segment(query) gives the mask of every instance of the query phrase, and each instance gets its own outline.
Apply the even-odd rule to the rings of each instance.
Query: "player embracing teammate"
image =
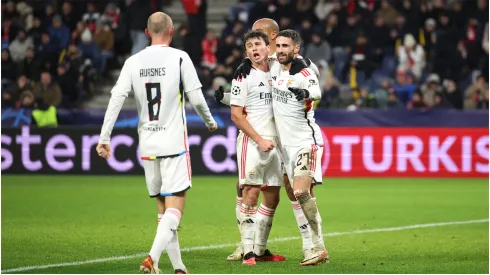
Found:
[[[254,24],[253,29],[264,32],[263,37],[253,30],[244,36],[244,46],[248,57],[235,72],[231,93],[232,119],[241,131],[237,141],[239,176],[239,186],[243,188],[243,199],[237,198],[237,205],[241,210],[237,214],[242,241],[235,252],[227,260],[243,260],[244,264],[255,264],[254,256],[257,260],[282,261],[284,257],[271,254],[265,247],[272,223],[272,218],[279,199],[279,189],[284,181],[303,239],[303,249],[304,259],[300,265],[310,265],[328,261],[328,253],[323,243],[320,216],[311,192],[311,184],[321,184],[321,163],[323,141],[319,127],[314,123],[312,104],[312,100],[319,99],[321,95],[316,76],[316,66],[311,64],[314,70],[308,69],[305,60],[298,58],[300,35],[290,30],[279,32],[276,22],[270,19],[261,19]],[[284,169],[287,174],[277,185],[277,174],[284,174],[277,162],[277,154],[284,162]],[[274,131],[267,130],[264,137],[262,129],[252,131],[258,123],[269,128],[274,126],[278,129]],[[263,191],[263,201],[256,214],[256,207],[260,184]],[[217,99],[226,104],[231,104],[221,89],[216,94]],[[269,50],[269,66],[265,66],[263,51],[266,45]],[[243,122],[248,120],[252,124],[250,128],[245,126]],[[255,231],[255,253],[251,253],[254,242]],[[264,250],[268,258],[260,256]],[[281,44],[276,42],[276,38],[281,40]],[[257,115],[259,108],[263,112]]]

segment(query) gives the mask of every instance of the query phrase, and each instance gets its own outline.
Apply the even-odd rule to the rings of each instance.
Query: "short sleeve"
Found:
[[[195,68],[188,54],[184,52],[182,52],[181,61],[181,74],[183,86],[186,93],[195,90],[199,89],[203,86],[202,85],[199,79]]]
[[[231,92],[230,105],[243,106],[245,106],[247,96],[248,92],[247,84],[247,80],[246,78],[240,79],[241,78],[232,80],[232,84],[230,94]]]

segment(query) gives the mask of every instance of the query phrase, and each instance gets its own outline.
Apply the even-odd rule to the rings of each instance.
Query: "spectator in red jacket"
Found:
[[[214,69],[216,67],[217,63],[217,59],[216,54],[217,50],[218,42],[217,36],[213,30],[209,30],[205,38],[201,43],[202,47],[202,60],[201,62],[202,66],[206,67],[210,69]]]

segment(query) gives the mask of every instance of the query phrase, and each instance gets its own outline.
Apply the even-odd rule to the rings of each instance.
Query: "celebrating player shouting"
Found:
[[[180,50],[169,47],[174,31],[172,20],[168,15],[158,12],[149,16],[146,33],[151,39],[153,44],[126,60],[116,84],[111,92],[111,97],[104,119],[97,151],[102,158],[111,157],[110,136],[118,115],[128,94],[133,91],[135,96],[140,120],[138,126],[139,144],[149,195],[156,198],[160,221],[152,247],[148,255],[141,264],[140,271],[147,273],[159,273],[158,263],[162,253],[166,250],[176,274],[186,274],[187,270],[182,261],[177,231],[183,212],[187,190],[191,187],[191,172],[184,104],[184,92],[197,112],[204,121],[210,131],[216,130],[217,126],[202,95],[201,86],[197,73],[188,54]]]
[[[313,245],[305,254],[305,258],[300,265],[312,265],[324,261],[328,256],[328,252],[325,247],[323,238],[321,218],[315,201],[310,192],[312,181],[320,184],[322,175],[321,164],[323,149],[323,139],[319,126],[315,123],[313,105],[313,101],[321,98],[321,92],[317,78],[313,70],[306,68],[306,63],[303,70],[291,72],[293,63],[298,64],[298,54],[301,42],[300,34],[293,30],[282,30],[278,35],[276,39],[277,61],[271,67],[273,107],[275,120],[281,145],[281,152],[286,172],[292,184],[295,196],[301,207],[311,229]]]
[[[248,78],[238,78],[232,81],[231,102],[231,117],[233,121],[240,130],[237,140],[239,179],[240,186],[243,186],[243,201],[240,212],[239,222],[241,229],[241,237],[244,251],[243,264],[256,265],[256,260],[272,260],[281,261],[286,259],[279,255],[272,255],[266,248],[267,241],[270,231],[275,210],[279,201],[279,192],[283,179],[280,156],[275,148],[277,137],[273,115],[268,58],[269,48],[269,39],[263,32],[252,30],[245,34],[243,42],[246,53],[252,62],[253,68]],[[261,187],[265,185],[269,186],[263,192],[263,201],[257,211],[256,206]]]

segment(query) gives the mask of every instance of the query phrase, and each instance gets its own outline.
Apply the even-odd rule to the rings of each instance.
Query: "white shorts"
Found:
[[[283,186],[283,174],[281,168],[281,159],[278,152],[276,139],[272,137],[262,137],[266,139],[273,140],[276,148],[268,152],[262,152],[256,143],[247,136],[241,132],[240,132],[237,138],[237,160],[239,173],[239,185],[243,185],[278,186]]]
[[[289,179],[292,185],[295,176],[311,176],[313,181],[311,182],[314,184],[322,184],[322,167],[321,163],[323,152],[323,147],[314,144],[308,147],[300,146],[283,146],[281,151],[281,155],[283,159],[284,163],[284,167]]]
[[[179,156],[166,158],[161,158],[153,160],[143,160],[143,164],[147,186],[150,197],[165,196],[171,196],[177,193],[185,191],[192,187],[191,178],[192,173],[189,152]]]

